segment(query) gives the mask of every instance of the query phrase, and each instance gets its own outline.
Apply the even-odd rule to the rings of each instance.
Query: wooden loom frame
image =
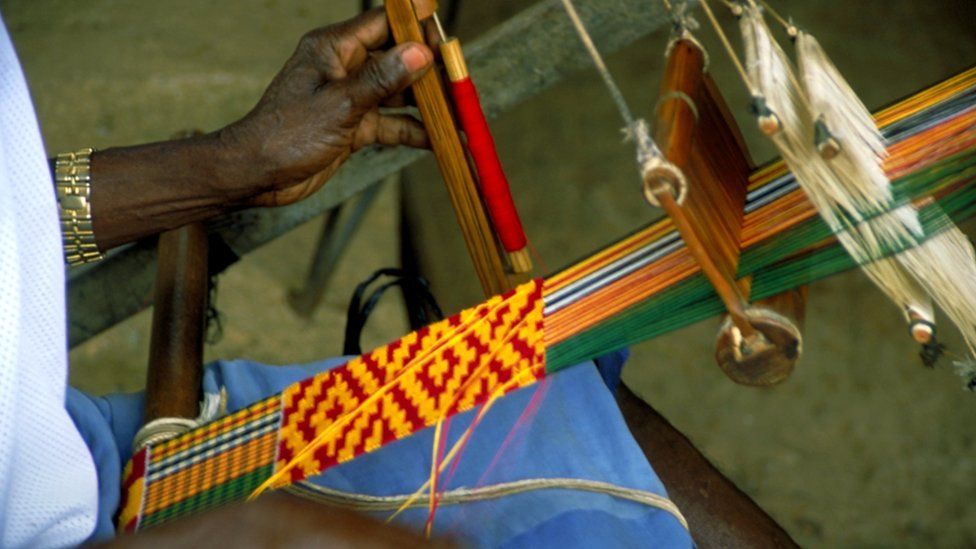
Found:
[[[717,246],[721,268],[734,277],[747,177],[752,168],[741,146],[741,139],[708,76],[702,76],[701,52],[680,41],[672,50],[662,96],[669,97],[676,91],[687,94],[705,107],[690,117],[692,107],[680,101],[661,101],[657,122],[658,137],[670,159],[708,184],[691,188],[688,207],[697,216],[716,214],[710,197],[723,196],[727,201],[719,207],[721,224],[707,226],[709,247]],[[209,275],[206,233],[201,225],[193,225],[160,235],[149,373],[147,381],[147,420],[163,417],[196,417],[202,371],[202,350],[207,282]],[[624,387],[617,394],[622,411],[642,450],[659,468],[662,480],[675,500],[685,511],[699,545],[714,546],[771,544],[777,546],[794,546],[788,534],[751,500],[707,461],[693,445],[661,416]],[[447,110],[440,78],[434,70],[414,89],[430,132],[431,119],[440,119],[434,150],[448,180],[455,178],[468,185],[463,171],[470,167],[444,157],[458,154],[460,139]],[[387,0],[393,31],[398,41],[416,39],[420,30],[410,0]],[[713,147],[729,153],[723,158],[734,163],[736,170],[716,170],[713,164]],[[493,279],[481,277],[486,291],[502,291],[509,280],[502,278]],[[447,147],[440,146],[438,141],[447,141]],[[699,125],[696,119],[712,123]]]
[[[688,152],[687,143],[693,143],[695,138],[686,138],[683,143],[681,139],[676,139],[674,135],[680,135],[682,131],[689,130],[686,132],[692,134],[695,132],[688,129],[691,123],[687,121],[696,118],[700,119],[695,125],[701,123],[701,120],[708,120],[709,116],[702,116],[700,112],[694,117],[689,117],[687,111],[697,109],[692,105],[695,105],[701,102],[700,106],[705,105],[709,98],[715,100],[719,99],[713,88],[709,88],[710,83],[705,79],[696,86],[692,85],[685,87],[675,86],[675,89],[684,93],[686,97],[693,98],[682,106],[682,101],[670,101],[674,97],[669,97],[674,90],[667,86],[667,82],[669,82],[672,76],[677,75],[679,83],[682,76],[687,77],[693,80],[695,77],[695,71],[691,70],[685,73],[673,72],[669,69],[668,79],[666,80],[666,86],[662,93],[662,99],[667,99],[675,105],[667,105],[665,104],[659,105],[659,122],[658,129],[661,134],[660,138],[661,142],[667,144],[666,150],[670,158],[677,163],[682,162],[675,156],[680,156],[682,151],[682,145],[685,145],[685,152]],[[706,241],[709,243],[714,243],[719,247],[730,242],[736,245],[731,247],[733,252],[731,255],[733,264],[737,253],[737,243],[734,238],[728,242],[723,242],[722,237],[729,238],[729,233],[734,233],[739,231],[720,232],[717,237],[711,238]],[[693,50],[687,46],[692,44],[683,44],[679,42],[672,52],[672,62],[676,59],[680,59],[683,54],[686,57],[693,57]],[[721,187],[717,187],[719,190],[734,191],[729,193],[732,197],[733,202],[742,192],[744,195],[744,185],[735,186],[735,178],[729,179],[733,185],[725,189]],[[686,159],[691,172],[695,173],[694,161],[696,157],[693,145]],[[732,217],[738,219],[729,225],[735,229],[741,225],[741,216],[737,214]],[[726,259],[723,268],[727,269],[727,273],[735,273],[734,264],[728,265],[729,260]],[[666,122],[673,122],[678,121],[673,127],[669,128],[660,124],[660,118],[664,118]],[[721,137],[724,135],[720,132],[710,131],[705,131],[705,135],[711,137],[718,135]],[[715,183],[707,183],[707,177],[702,177],[699,171],[696,178],[704,181],[709,185]],[[719,114],[727,114],[722,108],[718,109]],[[670,112],[672,114],[670,121],[667,115],[660,114]],[[657,458],[658,454],[654,453],[656,463],[660,463]],[[700,165],[698,169],[708,169],[707,163],[704,168]],[[731,132],[725,132],[731,134],[734,138],[734,126]],[[649,419],[645,418],[645,421],[654,422],[653,418]],[[767,537],[763,538],[766,541],[770,541],[768,532]],[[689,65],[693,68],[697,66],[694,62]],[[707,107],[703,109],[698,109],[703,112],[707,112]],[[700,150],[698,161],[702,160]],[[726,135],[726,141],[736,141],[733,139],[729,140]],[[742,165],[748,165],[748,162],[741,162]],[[688,442],[681,437],[680,441]],[[705,189],[707,185],[703,185],[701,189]],[[677,143],[677,147],[672,146]],[[744,171],[748,173],[748,168]],[[694,211],[689,206],[689,210]],[[684,122],[680,121],[683,117]],[[773,538],[777,537],[774,533]],[[656,439],[661,437],[655,436]],[[784,538],[788,541],[788,537]],[[180,277],[173,277],[178,279]]]

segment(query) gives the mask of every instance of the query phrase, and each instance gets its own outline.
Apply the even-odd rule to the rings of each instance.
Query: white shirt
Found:
[[[84,541],[93,530],[97,511],[97,478],[90,453],[64,407],[67,383],[67,355],[64,266],[54,191],[39,130],[24,77],[6,29],[0,17],[0,547],[59,547],[76,545]]]

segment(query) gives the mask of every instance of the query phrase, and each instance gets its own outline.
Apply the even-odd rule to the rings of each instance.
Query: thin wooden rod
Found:
[[[413,85],[413,91],[437,161],[446,184],[466,244],[486,297],[501,293],[511,289],[512,285],[508,279],[501,254],[475,183],[456,125],[447,102],[438,70],[430,70]],[[410,0],[387,0],[385,4],[391,30],[398,44],[409,41],[424,43],[425,39]]]
[[[709,252],[699,235],[699,231],[675,200],[673,194],[668,190],[654,194],[661,207],[673,222],[687,248],[694,258],[722,301],[735,325],[740,331],[745,340],[752,340],[757,334],[745,313],[747,307],[745,299],[737,286],[727,277],[721,271]]]

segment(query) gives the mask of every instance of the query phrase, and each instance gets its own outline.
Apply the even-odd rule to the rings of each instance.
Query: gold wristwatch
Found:
[[[96,244],[93,230],[90,197],[91,182],[90,169],[90,158],[95,149],[87,148],[75,152],[58,154],[55,164],[55,182],[63,240],[63,245],[66,263],[71,267],[99,260],[103,257]]]

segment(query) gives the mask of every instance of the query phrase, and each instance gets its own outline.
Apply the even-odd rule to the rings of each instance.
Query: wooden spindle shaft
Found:
[[[720,270],[706,244],[699,236],[699,232],[685,213],[675,200],[671,192],[665,191],[654,194],[662,208],[672,221],[690,253],[694,258],[722,301],[728,313],[746,341],[753,341],[757,335],[746,314],[746,301],[736,285]]]
[[[698,115],[694,104],[702,84],[704,64],[704,53],[694,44],[683,39],[673,43],[661,88],[660,102],[657,107],[654,126],[656,139],[666,158],[681,170],[689,172]],[[658,203],[673,222],[688,249],[719,296],[743,337],[749,342],[757,335],[746,315],[747,301],[733,279],[734,267],[723,260],[722,250],[711,244],[704,227],[709,221],[709,217],[696,210],[694,197],[689,196],[684,207],[678,205],[668,185],[651,185]],[[691,180],[688,185],[698,185],[698,180]]]
[[[154,295],[154,304],[146,389],[146,421],[165,417],[194,418],[198,416],[202,390],[203,358],[203,344],[209,281],[207,243],[207,236],[202,224],[197,223],[162,233],[159,237],[157,274]]]
[[[454,120],[449,107],[438,71],[430,70],[419,80],[413,84],[412,88],[437,161],[446,185],[469,252],[486,296],[496,295],[511,289],[512,285],[507,276],[503,260],[478,191]],[[411,0],[387,0],[385,4],[391,30],[397,44],[409,41],[426,43]]]
[[[703,272],[715,289],[729,313],[729,320],[723,325],[717,340],[716,359],[723,370],[735,382],[752,385],[770,385],[784,380],[792,371],[801,348],[801,339],[792,317],[778,313],[802,308],[802,295],[781,296],[776,302],[748,305],[749,280],[735,280],[740,252],[743,214],[750,163],[741,137],[713,81],[704,72],[704,56],[698,45],[692,41],[679,39],[673,43],[660,93],[655,122],[656,137],[668,159],[682,170],[689,182],[684,204],[674,212],[668,212]],[[681,228],[683,224],[691,225],[691,230]]]

